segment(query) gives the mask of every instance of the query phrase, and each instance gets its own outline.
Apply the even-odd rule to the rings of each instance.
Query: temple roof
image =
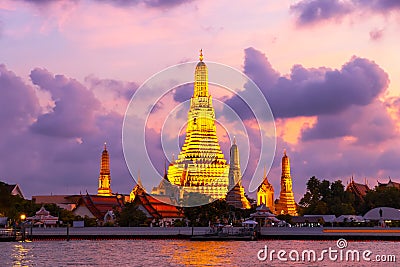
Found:
[[[400,183],[396,182],[393,182],[389,177],[389,182],[387,183],[380,183],[378,180],[378,186],[381,187],[394,187],[398,189],[400,189]]]
[[[108,212],[106,211],[112,210],[115,208],[119,210],[122,208],[123,204],[123,199],[118,197],[119,196],[107,196],[91,195],[87,194],[82,196],[81,197],[78,203],[77,208],[82,205],[86,206],[91,213],[98,219],[103,219],[105,214]]]
[[[142,205],[150,215],[154,218],[183,218],[183,213],[175,206],[177,203],[173,201],[170,197],[166,196],[157,196],[157,199],[148,194],[144,192],[140,192],[135,198],[134,203],[137,205]]]
[[[11,184],[3,183],[5,188],[9,194],[13,195],[17,195],[21,197],[22,198],[24,198],[24,196],[21,189],[20,188],[18,184]]]
[[[354,182],[353,178],[350,183],[348,185],[346,189],[346,191],[351,192],[355,194],[359,197],[364,197],[370,189],[367,184],[362,184]]]
[[[258,191],[262,190],[266,192],[267,191],[269,191],[274,192],[274,188],[273,188],[272,184],[269,183],[267,176],[265,176],[265,178],[263,180],[262,184],[258,187]]]

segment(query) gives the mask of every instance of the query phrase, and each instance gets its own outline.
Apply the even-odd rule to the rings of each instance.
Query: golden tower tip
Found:
[[[200,59],[201,63],[203,60],[203,56],[202,49],[200,49],[199,61]]]
[[[105,141],[104,143],[104,150],[108,149],[107,148],[107,145],[106,147],[107,143]]]
[[[234,136],[233,140],[233,144],[236,145],[236,137]]]
[[[286,147],[284,150],[284,156],[288,156],[286,154]]]

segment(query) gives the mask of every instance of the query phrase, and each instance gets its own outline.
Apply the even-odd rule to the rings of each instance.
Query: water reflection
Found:
[[[12,251],[11,253],[12,263],[13,266],[28,266],[32,265],[32,263],[30,259],[32,258],[32,255],[29,255],[30,251],[30,248],[26,246],[25,247],[25,243],[21,242],[17,243],[13,243],[13,246],[11,247]]]
[[[312,249],[320,251],[329,247],[336,248],[336,240],[330,241],[293,241],[271,240],[248,242],[244,241],[228,242],[169,240],[103,240],[99,241],[89,240],[77,240],[73,241],[39,241],[28,243],[0,242],[0,266],[121,266],[217,266],[322,266],[378,266],[377,262],[333,262],[326,260],[317,263],[305,262],[280,262],[276,258],[272,261],[259,261],[256,253],[266,245],[271,249],[278,250],[283,249],[288,251],[294,249],[299,250]],[[399,242],[382,241],[372,242],[352,242],[348,241],[348,249],[364,250],[369,249],[375,254],[397,254],[397,264],[400,260]],[[384,267],[396,266],[396,263],[385,263]]]
[[[181,241],[176,244],[177,249],[172,250],[172,256],[171,263],[186,265],[209,266],[214,265],[216,266],[231,265],[232,261],[230,255],[232,252],[232,246],[229,246],[229,242],[201,242]],[[167,249],[164,253],[168,253]]]

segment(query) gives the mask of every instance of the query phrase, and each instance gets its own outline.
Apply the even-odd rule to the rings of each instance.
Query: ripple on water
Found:
[[[337,250],[336,241],[266,241],[247,242],[243,241],[229,242],[200,242],[180,240],[77,240],[75,241],[46,241],[24,242],[6,242],[0,243],[0,266],[132,266],[244,266],[305,266],[377,266],[376,262],[332,262],[327,259],[321,262],[314,263],[308,262],[282,262],[277,260],[276,255],[273,261],[259,261],[256,253],[267,245],[269,250],[278,250],[282,249],[288,252],[293,249],[300,251],[311,248],[317,252],[330,247]],[[356,249],[360,251],[371,250],[374,255],[384,255],[393,254],[400,260],[399,242],[378,241],[376,242],[348,242],[347,249]],[[396,263],[385,263],[385,267],[396,266]]]

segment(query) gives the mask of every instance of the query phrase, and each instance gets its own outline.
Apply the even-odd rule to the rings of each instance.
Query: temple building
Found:
[[[138,184],[133,188],[131,196],[134,196],[131,200],[137,208],[143,212],[146,216],[148,221],[151,225],[166,226],[173,226],[174,221],[184,219],[184,214],[183,209],[178,208],[178,203],[175,198],[171,197],[167,195],[157,195],[156,198],[153,194],[149,194]]]
[[[96,195],[103,196],[111,196],[112,194],[111,186],[110,167],[110,160],[106,145],[105,143],[104,145],[104,149],[102,153],[101,159],[100,170],[99,180],[98,187],[98,194]]]
[[[97,220],[98,225],[102,225],[107,222],[114,222],[112,217],[114,217],[114,210],[121,212],[125,202],[125,195],[113,195],[109,196],[93,195],[85,194],[87,195],[81,195],[77,203],[76,208],[72,212],[77,216],[92,218]]]
[[[212,199],[218,199],[225,198],[228,191],[229,179],[228,181],[229,166],[226,161],[220,147],[216,131],[215,118],[215,113],[212,102],[212,97],[209,93],[208,88],[208,72],[206,64],[203,61],[202,51],[200,51],[200,58],[195,70],[194,92],[191,98],[186,131],[186,138],[177,159],[172,161],[168,168],[167,178],[170,183],[179,187],[181,195],[188,193],[199,193],[208,196]]]
[[[286,154],[286,149],[282,158],[282,166],[281,185],[280,198],[276,201],[275,205],[276,213],[279,214],[288,214],[293,216],[297,216],[297,209],[292,189],[292,179],[290,173],[290,163],[289,158]]]
[[[379,182],[379,180],[376,182],[378,183],[378,187],[393,187],[399,189],[400,189],[400,183],[396,182],[393,182],[389,176],[389,180],[388,183],[383,183]]]
[[[269,210],[273,212],[275,211],[274,200],[274,190],[273,186],[269,182],[266,173],[265,169],[264,172],[264,176],[263,183],[258,187],[257,196],[257,206],[264,205],[269,208]]]
[[[240,167],[239,150],[238,148],[235,137],[233,143],[230,149],[230,159],[229,176],[228,174],[229,182],[229,187],[230,191],[228,193],[226,197],[227,204],[234,206],[236,208],[250,209],[251,205],[245,194],[244,188],[241,182],[242,176]]]
[[[364,198],[367,193],[370,189],[365,180],[365,184],[363,184],[355,182],[353,177],[351,177],[350,181],[351,182],[347,184],[346,191],[349,192],[353,194],[355,198],[356,204],[360,204],[364,202]]]

